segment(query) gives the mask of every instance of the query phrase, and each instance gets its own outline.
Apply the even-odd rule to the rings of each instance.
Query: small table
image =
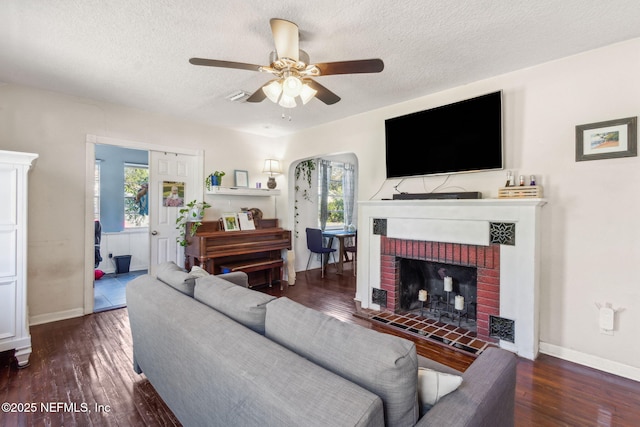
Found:
[[[344,242],[345,238],[352,237],[356,237],[356,231],[334,230],[325,230],[322,234],[324,238],[328,238],[328,247],[332,247],[333,239],[336,238],[339,240],[339,257],[337,269],[339,274],[343,274],[343,259],[348,257],[344,249],[345,245]],[[328,263],[328,256],[327,261]]]

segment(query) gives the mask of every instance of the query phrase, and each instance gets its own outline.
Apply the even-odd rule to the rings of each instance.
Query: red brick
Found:
[[[461,245],[459,244],[454,244],[453,246],[453,250],[452,261],[459,264],[461,260]]]
[[[499,287],[500,281],[500,277],[482,276],[478,275],[477,280],[478,284],[483,283],[483,284],[492,285],[498,285]]]
[[[477,265],[477,246],[473,245],[469,245],[469,258],[468,265],[475,266]]]
[[[491,292],[482,289],[478,289],[477,292],[477,297],[479,301],[481,297],[482,298],[494,301],[499,301],[499,293]]]
[[[493,268],[493,248],[490,246],[486,247],[484,247],[484,262],[483,267],[489,268]]]
[[[500,272],[498,269],[492,268],[478,268],[477,271],[478,278],[481,277],[498,277],[499,279]]]
[[[468,265],[469,263],[469,245],[461,245],[461,253],[460,264],[463,265]]]
[[[479,282],[478,284],[478,288],[484,291],[493,292],[491,293],[499,294],[500,290],[500,286],[499,285],[489,284],[483,282]]]
[[[477,246],[477,267],[485,267],[486,265],[486,259],[487,247],[483,246]]]
[[[437,243],[438,247],[438,252],[437,259],[438,261],[442,261],[446,260],[446,244],[439,242]]]

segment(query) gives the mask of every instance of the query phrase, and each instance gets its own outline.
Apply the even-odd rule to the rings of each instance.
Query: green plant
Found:
[[[221,185],[222,177],[226,175],[227,174],[223,171],[216,171],[211,174],[211,175],[207,176],[205,180],[205,184],[208,190],[210,190],[212,186]],[[216,182],[211,182],[213,181],[213,177],[215,177],[215,181],[218,181]]]
[[[299,214],[298,206],[299,202],[298,195],[301,194],[303,200],[311,201],[311,196],[312,174],[316,167],[316,162],[312,159],[311,159],[300,162],[295,169],[295,196],[294,209],[295,223],[294,232],[296,239],[298,236],[297,226],[299,222],[298,218]],[[306,188],[302,188],[299,184],[301,175],[304,179],[304,183],[306,183]]]
[[[178,218],[176,220],[176,229],[179,230],[180,234],[176,241],[185,248],[188,244],[186,237],[187,232],[186,227],[188,222],[192,222],[189,230],[191,238],[196,234],[197,230],[202,224],[202,220],[204,216],[204,210],[212,206],[206,202],[199,202],[193,200],[180,209]]]

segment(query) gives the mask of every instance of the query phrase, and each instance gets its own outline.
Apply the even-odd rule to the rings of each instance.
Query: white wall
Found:
[[[640,38],[631,41],[463,86],[358,116],[352,117],[296,134],[297,144],[289,144],[288,159],[294,159],[341,151],[346,147],[359,158],[359,200],[390,198],[399,180],[385,181],[384,150],[384,119],[457,101],[501,89],[505,105],[505,125],[506,165],[517,174],[536,175],[549,202],[543,209],[542,231],[541,348],[548,353],[640,380],[640,341],[636,339],[640,316],[640,192],[636,188],[640,178],[640,161],[638,157],[583,162],[575,162],[575,125],[640,115]],[[505,172],[489,172],[452,176],[441,191],[482,191],[484,197],[497,197],[497,189],[505,183]],[[600,334],[596,304],[608,303],[621,310],[616,316],[616,329],[613,336]],[[429,192],[444,182],[444,177],[405,180],[399,187],[402,192]],[[416,139],[416,151],[422,142]]]
[[[125,255],[131,255],[130,267],[130,271],[148,270],[150,255],[148,227],[143,228],[130,229],[119,232],[104,232],[101,239],[100,252],[103,259],[97,267],[105,273],[115,273],[116,269],[116,263],[114,257]],[[113,257],[109,257],[110,253]]]

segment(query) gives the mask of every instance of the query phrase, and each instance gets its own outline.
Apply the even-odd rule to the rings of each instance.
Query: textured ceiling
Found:
[[[1,0],[0,5],[0,82],[21,84],[122,105],[257,134],[277,136],[486,78],[640,36],[640,2],[636,0],[400,0],[327,0],[307,3],[299,0],[234,0]],[[275,17],[296,22],[300,29],[300,48],[308,52],[312,63],[372,58],[380,58],[386,63],[383,73],[318,77],[318,81],[343,99],[330,107],[317,100],[288,111],[266,100],[258,104],[228,101],[226,97],[236,90],[254,91],[271,78],[268,74],[249,71],[192,66],[187,60],[192,56],[267,65],[269,52],[274,48],[268,19]],[[283,112],[292,117],[282,119]]]

